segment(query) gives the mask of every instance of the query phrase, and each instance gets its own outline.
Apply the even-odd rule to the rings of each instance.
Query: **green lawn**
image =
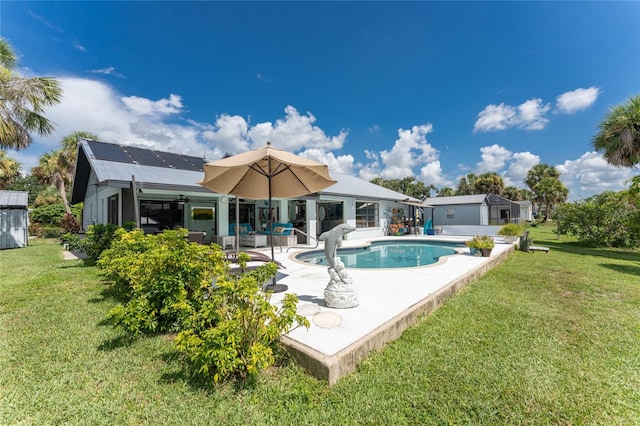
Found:
[[[400,339],[364,361],[358,370],[331,388],[292,364],[263,374],[255,388],[239,389],[231,385],[213,386],[191,377],[176,356],[169,338],[161,336],[128,342],[103,322],[107,312],[116,302],[94,267],[79,260],[62,261],[62,248],[53,241],[35,241],[26,249],[0,250],[0,424],[306,424],[568,424],[629,425],[640,424],[640,251],[582,249],[564,237],[558,240],[550,227],[531,228],[536,245],[550,246],[550,254],[517,252],[406,332]]]

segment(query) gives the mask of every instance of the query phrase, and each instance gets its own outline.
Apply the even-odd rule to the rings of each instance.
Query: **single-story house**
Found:
[[[531,201],[521,201],[515,202],[495,194],[478,194],[474,195],[436,197],[427,198],[423,202],[425,209],[425,221],[431,219],[433,226],[478,225],[486,226],[491,225],[497,226],[509,223],[519,223],[531,220]]]
[[[135,222],[148,233],[178,227],[205,233],[204,242],[219,242],[234,229],[236,203],[233,195],[214,193],[196,183],[204,177],[203,165],[208,161],[202,158],[92,140],[80,139],[71,200],[72,205],[83,202],[82,227],[86,230],[91,224],[108,223],[119,225],[129,221]],[[324,191],[293,199],[274,199],[269,213],[267,200],[239,199],[239,223],[254,232],[265,231],[268,217],[279,223],[291,223],[299,243],[309,243],[321,233],[340,223],[348,223],[357,229],[347,238],[366,238],[387,235],[391,221],[398,221],[399,212],[409,211],[409,205],[403,203],[419,203],[419,200],[352,176],[331,172],[331,177],[338,182]]]
[[[22,248],[28,246],[28,192],[22,191],[18,191],[0,190],[0,249]]]

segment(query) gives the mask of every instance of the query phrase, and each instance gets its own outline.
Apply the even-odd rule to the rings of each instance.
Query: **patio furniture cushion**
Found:
[[[239,235],[247,235],[253,232],[252,226],[248,223],[241,223],[239,226]],[[235,235],[236,225],[234,224],[229,224],[229,235]]]
[[[287,236],[292,235],[293,224],[291,223],[273,223],[272,226],[272,233],[275,235],[280,235]],[[260,231],[260,233],[263,234],[268,235],[270,231],[266,230]]]

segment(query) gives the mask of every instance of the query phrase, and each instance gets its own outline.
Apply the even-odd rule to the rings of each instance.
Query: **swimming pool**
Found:
[[[440,257],[457,254],[456,246],[462,248],[465,244],[428,242],[424,241],[398,241],[387,240],[371,242],[368,246],[352,248],[339,248],[337,254],[347,268],[401,268],[423,266],[438,262]],[[315,250],[308,252],[304,252],[295,256],[296,260],[315,265],[328,266],[323,250]]]

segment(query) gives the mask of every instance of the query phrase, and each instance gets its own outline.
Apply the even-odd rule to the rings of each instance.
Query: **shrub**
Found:
[[[254,381],[258,373],[274,363],[274,352],[279,344],[279,337],[295,324],[309,327],[309,321],[296,313],[297,296],[286,294],[279,308],[270,303],[270,296],[260,292],[261,286],[276,274],[276,264],[268,263],[246,273],[247,254],[241,254],[238,274],[232,274],[220,248],[215,245],[209,246],[187,242],[187,230],[166,231],[158,235],[144,235],[141,230],[126,232],[122,229],[115,232],[115,238],[110,248],[104,251],[97,264],[104,274],[124,288],[126,301],[113,308],[108,314],[109,322],[131,336],[162,332],[180,332],[175,340],[176,348],[185,355],[199,372],[213,375],[214,381],[230,378]]]
[[[48,227],[44,226],[46,227],[42,227],[41,236],[43,238],[60,238],[60,236],[64,233],[64,229],[59,227]]]
[[[115,232],[120,229],[117,225],[109,224],[97,224],[90,226],[86,233],[84,244],[86,254],[95,260],[99,258],[103,251],[109,248],[114,238]]]
[[[64,247],[65,245],[68,250],[75,251],[84,251],[84,248],[82,242],[77,234],[71,233],[66,233],[60,237],[61,243]]]
[[[38,237],[42,237],[43,228],[42,225],[36,222],[33,222],[29,223],[28,228],[29,235]]]
[[[76,234],[81,230],[81,226],[79,222],[73,214],[66,213],[60,221],[60,226],[65,229],[66,233]]]
[[[175,341],[176,348],[186,355],[197,371],[213,378],[214,382],[235,378],[253,384],[259,373],[274,364],[274,351],[279,344],[279,339],[281,335],[291,330],[294,325],[309,327],[309,322],[304,316],[296,314],[297,296],[290,294],[286,294],[279,308],[270,303],[270,295],[260,292],[261,286],[276,274],[278,268],[272,263],[268,263],[253,271],[233,276],[227,274],[219,278],[205,295],[205,299],[200,308],[192,314],[185,325],[185,329],[178,334]]]
[[[29,216],[31,221],[39,223],[44,226],[58,226],[61,220],[64,216],[66,212],[64,205],[60,203],[57,204],[45,205],[32,209]]]
[[[572,234],[584,245],[592,247],[638,247],[640,243],[640,209],[633,199],[623,192],[606,191],[600,194],[585,199],[570,203],[563,203],[557,210],[554,217],[557,219],[559,232]]]
[[[109,316],[110,322],[130,335],[138,335],[159,332],[179,331],[185,318],[200,307],[205,289],[209,288],[214,278],[224,275],[226,266],[223,252],[217,247],[190,243],[186,238],[187,230],[166,231],[158,235],[144,235],[141,230],[126,232],[122,229],[117,231],[111,247],[103,252],[97,264],[107,276],[123,287],[128,300],[110,311]]]
[[[518,236],[523,232],[523,228],[519,225],[514,223],[510,223],[500,227],[502,228],[498,231],[498,235],[505,236]]]

